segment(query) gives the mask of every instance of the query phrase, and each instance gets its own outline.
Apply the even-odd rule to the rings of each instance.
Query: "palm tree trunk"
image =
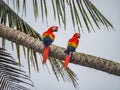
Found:
[[[110,74],[116,75],[120,76],[120,63],[119,63],[109,60],[94,56],[90,55],[77,52],[75,52],[72,57],[71,62],[72,63],[79,65],[80,65],[92,68],[106,72]],[[1,37],[8,40],[16,43],[31,49],[36,51],[37,52],[42,53],[43,49],[43,45],[44,46],[42,42],[41,41],[37,39],[27,35],[24,33],[9,27],[2,24],[0,24],[0,37]],[[65,58],[65,52],[64,54],[65,48],[53,45],[51,45],[50,50],[50,56],[56,58],[60,60],[64,60]]]

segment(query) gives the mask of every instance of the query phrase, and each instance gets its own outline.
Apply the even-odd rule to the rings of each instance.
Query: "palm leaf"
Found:
[[[103,13],[99,13],[101,12],[93,5],[92,1],[88,0],[64,0],[66,1],[62,0],[54,0],[54,2],[52,0],[52,4],[53,3],[57,1],[57,2],[61,1],[59,2],[62,2],[62,4],[66,4],[64,7],[64,11],[67,6],[68,5],[71,12],[71,16],[73,27],[77,26],[79,31],[79,27],[81,28],[85,25],[89,33],[91,30],[91,29],[94,30],[94,26],[93,28],[94,23],[91,23],[94,21],[96,26],[97,26],[99,30],[100,28],[100,24],[102,24],[108,28],[109,30],[109,27],[114,29],[113,25],[101,14]],[[61,3],[57,3],[56,2],[56,9],[55,8],[55,7],[53,8],[54,10],[55,13],[55,10],[58,11],[60,11],[62,7],[62,6]],[[68,23],[63,20],[62,21],[65,26],[66,23]],[[64,13],[61,13],[61,17],[63,16],[65,17]],[[83,21],[84,21],[84,24],[80,22]],[[58,9],[57,6],[60,6]],[[58,14],[60,18],[60,16],[58,13],[57,16]],[[81,17],[82,15],[82,19]],[[58,19],[60,19],[59,17]]]
[[[0,20],[2,24],[6,24],[6,22],[8,22],[10,27],[14,28],[18,28],[16,29],[19,30],[27,34],[36,38],[39,38],[41,41],[41,37],[39,33],[38,33],[31,27],[19,16],[6,4],[3,0],[1,0],[0,3]],[[6,20],[8,17],[8,21]]]
[[[112,27],[110,28],[114,28],[112,24],[103,16],[100,12],[91,2],[92,1],[87,0],[83,0],[88,10],[91,14],[92,20],[93,18],[96,24],[97,23],[101,23],[107,27],[107,28]],[[98,24],[95,25],[100,26]],[[93,15],[93,16],[92,17],[92,15]],[[94,19],[94,18],[95,18],[96,19]]]
[[[26,0],[23,0],[23,9],[22,9],[26,16]]]
[[[92,2],[93,1],[87,0],[51,0],[51,4],[52,4],[53,11],[49,12],[54,14],[54,18],[55,20],[58,19],[59,24],[61,27],[61,22],[62,22],[66,30],[66,15],[65,15],[67,10],[66,9],[66,8],[70,9],[71,16],[72,22],[74,28],[77,27],[78,29],[78,31],[85,25],[89,33],[92,30],[90,29],[94,30],[93,24],[94,25],[96,25],[99,30],[100,28],[100,24],[104,25],[105,26],[109,29],[109,27],[113,29],[114,29],[113,25],[106,19],[94,5]],[[41,0],[40,3],[42,4],[37,3],[38,0],[33,0],[33,7],[35,18],[37,18],[39,12],[37,11],[40,11],[42,16],[42,19],[43,21],[47,20],[47,17],[49,13],[46,11],[50,10],[48,8],[50,3],[46,0]],[[20,6],[19,0],[14,0],[13,3],[14,7],[15,5],[18,12],[20,8],[19,6]],[[25,7],[27,3],[24,3],[27,1],[25,0],[23,2],[23,8]],[[39,10],[38,5],[40,5],[41,9],[42,10]],[[84,23],[81,23],[81,21],[84,21]],[[43,17],[46,16],[46,18]],[[95,23],[92,23],[93,22]]]
[[[33,2],[34,14],[35,18],[37,18],[38,14],[38,7],[37,0],[33,0]]]
[[[55,75],[58,81],[59,81],[62,77],[63,81],[67,81],[72,82],[74,87],[77,88],[78,88],[79,85],[77,81],[77,77],[75,73],[68,67],[65,69],[59,69],[62,67],[63,63],[63,61],[62,60],[58,60],[54,58],[50,57],[49,58],[50,64],[52,68],[53,72]]]
[[[31,36],[39,39],[40,41],[41,39],[41,37],[39,33],[38,33],[31,27],[19,16],[2,0],[0,0],[0,19],[1,23],[6,25],[7,21],[9,25],[9,26],[13,28],[17,28],[17,30],[19,30]],[[18,44],[16,44],[16,50],[19,62],[20,64],[20,45]],[[2,47],[5,48],[5,39],[3,39],[2,42]],[[19,0],[17,1],[15,5],[17,6],[18,9],[19,7],[19,3],[20,5]],[[30,54],[32,55],[34,59],[32,60],[36,60],[36,56],[35,55],[37,54]],[[26,56],[26,54],[25,47],[23,47],[24,56]],[[11,45],[13,49],[14,44],[12,42]],[[25,4],[26,1],[24,0],[24,4]],[[24,7],[25,9],[25,5],[22,5],[24,6],[23,9]],[[36,65],[38,68],[37,64],[36,62]],[[32,52],[31,49],[30,51]],[[8,21],[7,19],[8,17]]]
[[[21,83],[29,85],[33,87],[33,84],[29,77],[29,76],[26,75],[24,71],[23,71],[18,68],[19,64],[20,63],[15,62],[15,61],[12,56],[8,53],[7,53],[5,49],[1,48],[0,49],[0,83],[1,81],[0,86],[1,90],[21,90],[19,89],[26,90],[30,90],[29,88],[24,86],[25,85],[21,85],[23,84]]]

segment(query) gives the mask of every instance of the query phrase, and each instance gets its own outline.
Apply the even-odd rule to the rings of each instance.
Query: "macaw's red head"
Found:
[[[80,33],[76,33],[72,36],[75,38],[80,38]]]
[[[58,30],[58,26],[51,26],[48,30],[48,32],[57,32]]]

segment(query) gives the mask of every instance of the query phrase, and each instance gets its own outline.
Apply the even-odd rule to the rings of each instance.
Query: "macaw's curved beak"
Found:
[[[53,32],[57,32],[58,31],[58,27],[56,26]]]

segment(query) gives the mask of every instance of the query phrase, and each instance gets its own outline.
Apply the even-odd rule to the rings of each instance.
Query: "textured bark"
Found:
[[[116,75],[120,76],[120,63],[119,63],[109,60],[94,56],[90,55],[77,52],[74,52],[72,57],[71,62],[72,63],[79,65],[80,65],[92,68],[106,72],[110,74]],[[31,49],[35,50],[37,52],[42,53],[43,49],[43,43],[39,40],[29,36],[25,34],[24,33],[17,30],[15,30],[11,28],[4,25],[0,24],[0,37],[1,37],[8,40],[16,43]],[[65,48],[53,45],[51,45],[50,52],[50,56],[56,58],[60,60],[64,60],[65,58],[65,52],[64,54]]]

